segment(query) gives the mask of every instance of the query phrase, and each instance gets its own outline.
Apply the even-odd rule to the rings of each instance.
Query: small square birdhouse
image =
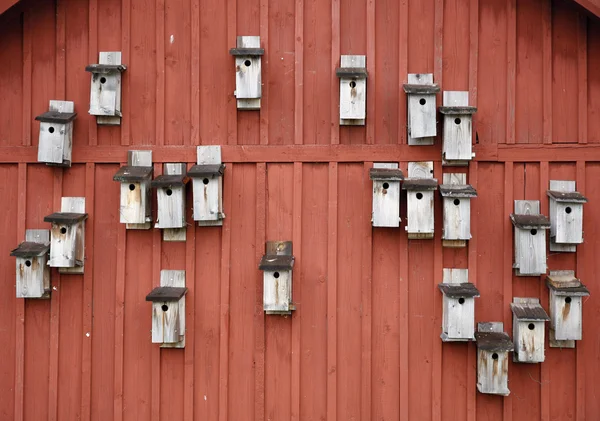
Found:
[[[545,311],[541,306],[538,298],[521,298],[515,297],[511,304],[511,308],[513,315],[513,339],[514,347],[513,362],[532,363],[543,362],[545,358],[544,353],[544,347],[545,341],[544,337],[545,328],[544,324],[549,318]]]
[[[398,163],[374,163],[373,168],[371,168],[369,174],[370,178],[373,182],[372,224],[375,227],[400,227],[400,183],[403,178],[403,173],[398,167]]]
[[[443,283],[437,285],[443,295],[443,315],[441,339],[444,342],[473,340],[475,328],[474,320],[475,312],[474,313],[475,298],[480,296],[479,292],[475,285],[468,282],[468,269],[443,269]]]
[[[407,225],[404,227],[408,234],[408,239],[432,239],[434,236],[434,192],[438,186],[438,180],[433,178],[433,162],[410,162],[408,168],[408,172],[409,178],[403,179],[402,188],[407,191]]]
[[[278,314],[285,315],[290,314],[295,307],[292,301],[292,273],[295,259],[292,253],[292,241],[270,241],[266,243],[266,253],[262,258],[259,265],[259,270],[263,271],[264,290],[263,295],[263,306],[266,314]]]
[[[443,200],[443,233],[442,238],[444,247],[465,247],[467,240],[471,239],[470,225],[471,203],[471,199],[478,196],[476,190],[470,185],[466,184],[466,174],[443,174],[443,184],[438,187]]]
[[[121,118],[122,114],[121,109],[121,86],[122,72],[126,70],[126,66],[121,63],[121,52],[101,52],[99,55],[99,64],[90,64],[84,69],[92,74],[90,97],[90,105],[89,114],[97,116],[97,124],[116,125],[120,125]]]
[[[152,221],[151,212],[150,190],[153,173],[152,158],[152,151],[128,151],[128,164],[120,168],[118,172],[113,176],[113,180],[120,183],[120,222],[127,224],[126,229],[149,229]]]
[[[472,116],[478,109],[468,105],[469,97],[469,91],[443,91],[443,106],[438,109],[443,116],[443,145],[442,149],[443,165],[467,165],[474,156],[472,152]]]
[[[164,164],[163,175],[158,176],[151,182],[151,186],[157,190],[157,202],[158,214],[155,228],[168,230],[173,234],[173,230],[183,230],[179,232],[183,237],[182,241],[185,241],[186,215],[186,185],[189,179],[186,174],[186,164],[182,163],[168,163]],[[164,236],[165,241],[173,241],[173,235],[167,235],[166,230]]]
[[[550,180],[550,188],[547,192],[549,199],[550,211],[549,213],[551,226],[550,237],[550,251],[576,252],[576,244],[583,243],[583,204],[588,201],[583,195],[575,191],[575,181],[568,181]]]
[[[340,67],[336,69],[336,74],[340,80],[340,102],[339,106],[340,110],[340,125],[365,125],[366,116],[367,80],[366,56],[354,55],[341,55]]]
[[[261,73],[261,58],[264,54],[264,49],[260,47],[260,36],[237,36],[236,48],[230,49],[230,54],[235,57],[236,75],[236,90],[234,94],[237,99],[237,108],[241,110],[259,110],[261,105],[262,88]]]
[[[50,235],[48,230],[26,230],[26,239],[17,248],[11,251],[11,256],[16,256],[16,298],[50,298],[50,270],[47,264],[48,254],[50,247]]]
[[[433,74],[408,74],[408,83],[403,85],[404,90],[407,96],[408,106],[408,145],[433,145],[437,134],[436,125],[436,95],[440,90],[439,86],[433,83]]]
[[[201,226],[222,226],[224,217],[222,200],[224,165],[221,160],[221,150],[220,146],[198,146],[197,151],[197,164],[193,166],[188,170],[187,175],[192,179],[193,193],[193,218]]]
[[[38,162],[42,162],[48,165],[71,167],[72,144],[73,122],[77,115],[74,111],[74,103],[70,101],[60,101],[50,100],[49,111],[34,118],[40,122],[40,127],[38,151]]]
[[[153,289],[146,297],[146,301],[152,302],[152,343],[160,343],[161,347],[178,348],[185,348],[185,296],[187,289],[185,286],[185,271],[179,270],[162,270],[160,278],[160,286]]]
[[[515,255],[515,260],[513,267],[516,271],[517,276],[538,276],[546,273],[546,230],[550,228],[550,222],[546,216],[539,214],[539,201],[515,200],[515,213],[510,215],[510,218],[514,227]]]
[[[475,338],[477,346],[477,388],[480,393],[508,396],[511,392],[508,388],[508,353],[512,351],[514,346],[509,336],[503,330],[503,323],[499,322],[488,322],[484,323],[478,323],[478,330],[475,334]]]

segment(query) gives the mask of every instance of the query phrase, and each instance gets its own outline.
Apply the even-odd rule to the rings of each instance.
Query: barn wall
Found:
[[[20,420],[383,420],[468,421],[597,419],[600,409],[595,383],[599,376],[600,288],[593,280],[599,269],[600,195],[600,75],[600,22],[564,0],[239,0],[26,0],[0,17],[0,178],[0,215],[0,324],[6,343],[0,350],[0,418]],[[542,210],[549,212],[546,192],[550,179],[572,179],[588,198],[584,219],[585,243],[573,254],[549,254],[549,269],[574,269],[593,294],[584,306],[584,339],[573,349],[547,348],[544,364],[509,364],[511,395],[505,399],[476,392],[475,345],[439,341],[442,296],[437,289],[444,267],[469,268],[469,277],[482,293],[475,306],[478,321],[502,321],[510,334],[512,327],[509,305],[513,296],[539,297],[547,309],[548,295],[543,280],[512,275],[512,228],[508,216],[516,199],[541,200]],[[435,160],[435,177],[442,180],[440,138],[434,147],[406,146],[406,102],[402,87],[408,73],[432,72],[443,90],[470,90],[470,102],[479,108],[474,124],[476,158],[467,169],[447,169],[443,172],[465,172],[480,196],[472,202],[472,239],[464,250],[441,248],[441,201],[436,197],[436,239],[408,241],[404,229],[371,229],[371,183],[367,173],[373,162],[398,161],[406,174],[408,161]],[[119,221],[118,184],[111,180],[130,148],[153,148],[156,174],[162,173],[162,162],[195,162],[195,145],[223,144],[225,221],[223,227],[188,227],[186,243],[162,243],[159,230],[127,231]],[[59,209],[61,196],[85,196],[87,209],[85,275],[52,275],[52,300],[15,299],[13,259],[8,254],[24,237],[25,229],[48,228],[42,217]],[[160,269],[186,269],[188,284],[186,349],[161,349],[150,343],[151,307],[143,298],[159,281]],[[123,75],[124,114],[121,127],[98,126],[87,112],[90,76],[83,67],[97,61],[97,51],[122,51],[127,70]],[[294,240],[294,299],[298,309],[292,317],[264,316],[262,309],[262,274],[257,268],[266,240]],[[68,99],[76,102],[73,166],[67,170],[36,163],[39,124],[33,118],[47,109],[49,99]],[[228,51],[238,35],[260,35],[264,46],[262,111],[236,112],[234,64]],[[366,54],[369,74],[366,127],[339,127],[337,66],[340,54]]]

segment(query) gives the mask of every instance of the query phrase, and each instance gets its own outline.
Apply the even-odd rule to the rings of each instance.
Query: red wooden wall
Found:
[[[600,21],[563,0],[57,0],[25,0],[0,16],[0,260],[0,329],[5,339],[0,351],[0,420],[331,420],[469,420],[599,420],[597,381],[600,376],[600,287],[594,278],[600,269],[600,183]],[[573,349],[547,348],[544,364],[511,364],[509,370],[511,395],[505,399],[476,392],[475,344],[440,342],[441,296],[437,288],[444,267],[466,268],[482,294],[476,305],[477,321],[503,321],[509,334],[512,326],[509,305],[513,296],[539,296],[547,309],[548,295],[543,279],[512,276],[512,228],[508,217],[515,199],[540,200],[546,214],[549,179],[572,179],[590,200],[585,209],[585,243],[573,254],[549,254],[549,269],[574,269],[593,294],[584,304],[584,339]],[[111,180],[129,149],[152,147],[158,175],[163,162],[194,162],[197,144],[221,144],[227,166],[224,185],[225,226],[188,228],[186,243],[162,243],[159,230],[127,231],[118,218],[118,185]],[[373,162],[399,161],[402,168],[417,160],[435,160],[435,176],[441,180],[443,171],[466,171],[479,196],[472,204],[472,239],[466,249],[441,248],[441,202],[436,198],[436,239],[408,241],[404,229],[371,229],[371,184],[367,173]],[[52,300],[15,299],[14,260],[8,254],[24,237],[25,228],[48,228],[42,218],[59,208],[61,196],[85,196],[88,205],[85,275],[52,275]],[[467,90],[479,110],[475,118],[476,158],[467,169],[441,169],[440,139],[433,148],[406,146],[406,99],[401,87],[408,73],[432,72],[443,90]],[[151,343],[151,306],[143,298],[159,282],[160,269],[186,269],[188,282],[186,350],[160,349]],[[264,316],[262,309],[262,274],[256,268],[266,240],[293,240],[296,259],[293,296],[298,308],[292,317]],[[84,65],[97,62],[97,51],[121,51],[128,70],[123,74],[124,116],[121,127],[98,126],[87,113],[90,78]],[[33,118],[47,109],[49,99],[68,99],[76,102],[73,166],[67,170],[36,163],[38,125]],[[262,111],[237,113],[234,96],[234,65],[228,51],[238,35],[260,35],[264,46]],[[369,74],[367,127],[338,127],[338,81],[334,72],[341,54],[366,54]]]

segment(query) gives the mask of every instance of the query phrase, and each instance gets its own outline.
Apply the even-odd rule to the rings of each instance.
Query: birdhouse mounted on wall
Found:
[[[478,330],[475,334],[477,346],[477,388],[480,393],[508,396],[511,392],[508,388],[508,353],[513,350],[513,344],[509,336],[503,332],[503,323],[499,322],[488,322],[486,323],[478,323]]]
[[[474,339],[475,326],[474,321],[475,311],[474,307],[475,303],[475,298],[480,296],[479,292],[473,284],[468,282],[468,269],[443,269],[443,283],[439,284],[438,286],[443,295],[443,312],[442,331],[441,338],[443,342],[460,341],[468,341]]]
[[[150,229],[152,220],[151,213],[150,189],[153,172],[152,159],[152,151],[146,150],[139,150],[135,151],[128,151],[128,161],[127,165],[120,168],[118,172],[114,175],[113,180],[120,182],[120,222],[125,223],[127,229]]]
[[[365,125],[366,115],[366,100],[367,96],[366,92],[367,84],[366,56],[352,55],[341,55],[340,68],[336,68],[336,74],[340,80],[340,125]]]
[[[262,86],[261,75],[261,56],[264,55],[264,49],[260,48],[260,36],[237,36],[236,48],[230,49],[230,54],[235,56],[236,74],[236,90],[234,94],[237,99],[237,108],[241,110],[259,110],[261,105]]]
[[[86,71],[92,73],[90,97],[90,105],[89,114],[97,116],[97,124],[108,125],[120,125],[122,115],[121,110],[121,73],[126,70],[126,66],[121,64],[121,52],[100,52],[99,57],[99,64],[91,64],[86,67]]]
[[[264,285],[263,300],[263,306],[266,314],[275,314],[286,315],[291,314],[291,311],[295,310],[295,306],[292,301],[292,272],[294,263],[294,259],[291,241],[268,241],[266,244],[266,253],[262,258],[259,265],[259,270],[264,271],[263,276]]]
[[[157,192],[157,212],[158,214],[155,228],[163,229],[163,237],[164,241],[185,241],[186,237],[186,185],[189,179],[186,174],[186,163],[166,163],[163,167],[163,174],[155,178],[151,183],[151,187],[156,188]]]
[[[84,270],[85,252],[85,221],[89,215],[85,211],[85,197],[63,197],[61,201],[61,211],[44,217],[44,222],[51,222],[50,258],[48,264],[51,267],[58,267],[60,273],[67,273],[82,274]]]
[[[439,186],[440,193],[443,199],[443,246],[448,247],[465,247],[467,240],[471,239],[470,224],[470,203],[472,198],[477,196],[476,190],[470,185],[466,184],[466,174],[443,174],[443,184]]]
[[[433,162],[410,162],[408,166],[408,174],[409,178],[403,179],[402,188],[407,191],[407,224],[405,228],[408,234],[408,239],[432,239],[434,236],[434,191],[437,190],[438,180],[433,178]]]
[[[70,101],[62,101],[50,100],[49,111],[34,118],[40,122],[40,129],[38,151],[38,162],[42,162],[48,165],[71,167],[72,144],[73,122],[77,115],[74,111],[74,103]]]
[[[550,222],[545,216],[539,214],[539,201],[515,200],[515,213],[509,216],[514,226],[515,256],[515,262],[512,267],[516,270],[516,276],[538,276],[546,273],[546,230],[550,228]]]
[[[514,347],[513,362],[532,363],[543,362],[545,358],[544,353],[544,345],[545,341],[544,336],[545,328],[544,324],[549,318],[545,311],[541,306],[538,298],[521,298],[515,297],[511,304],[511,308],[513,315],[513,337]]]
[[[26,239],[17,248],[11,251],[11,256],[16,256],[16,298],[50,298],[50,270],[47,264],[48,254],[50,247],[50,235],[48,230],[26,230]]]
[[[575,340],[582,340],[582,297],[589,296],[589,290],[575,276],[574,271],[566,270],[561,271],[550,271],[550,275],[545,279],[549,290],[550,336],[550,347],[575,348]]]
[[[550,234],[550,251],[575,252],[577,244],[583,243],[583,204],[588,201],[583,195],[575,191],[575,181],[568,181],[550,180],[550,188],[547,192],[549,199],[551,231]]]
[[[440,113],[444,115],[443,124],[443,145],[442,149],[443,165],[468,165],[469,161],[474,157],[472,150],[472,116],[478,109],[468,105],[469,97],[469,91],[443,91],[443,106],[439,108]]]
[[[223,184],[223,177],[225,166],[222,162],[221,157],[221,146],[197,146],[197,164],[191,167],[186,174],[192,179],[193,191],[193,218],[201,226],[221,226],[225,217],[223,210],[222,196]]]
[[[373,182],[372,224],[375,227],[400,227],[400,183],[403,178],[402,172],[398,167],[398,163],[375,163],[369,172],[370,178]]]
[[[185,286],[185,271],[181,270],[162,270],[160,276],[160,287],[154,288],[146,297],[146,301],[152,302],[152,343],[158,343],[165,348],[185,348],[185,296],[187,289]]]
[[[408,105],[408,145],[433,145],[437,134],[436,125],[436,95],[440,90],[439,86],[433,83],[433,74],[408,74],[408,83],[403,85],[404,90],[407,95]]]

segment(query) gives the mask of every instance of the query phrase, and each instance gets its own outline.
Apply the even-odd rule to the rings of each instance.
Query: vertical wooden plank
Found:
[[[366,42],[367,72],[371,75],[376,75],[376,65],[377,61],[376,48],[376,1],[367,1],[366,8]],[[371,118],[377,116],[375,96],[375,85],[372,78],[367,78],[367,115],[372,117],[366,119],[366,143],[371,144],[375,143],[375,135],[376,119]]]
[[[23,55],[23,74],[22,78],[23,88],[22,118],[23,124],[23,146],[28,146],[32,145],[32,131],[31,127],[32,109],[32,73],[32,26],[27,8],[23,15],[23,43],[22,47]]]
[[[161,375],[165,358],[161,358],[161,347],[153,344],[151,350],[151,361],[152,365],[151,376],[151,421],[160,421],[161,415]],[[152,246],[152,290],[160,285],[160,279],[162,267],[162,259],[163,251],[160,230],[151,230]],[[158,176],[162,174],[163,170],[161,164],[154,163],[154,175]],[[157,15],[162,14],[157,11]],[[157,132],[157,136],[162,135]]]
[[[506,85],[507,90],[506,129],[506,143],[511,144],[515,144],[515,123],[516,101],[516,77],[517,45],[517,0],[509,0],[507,6],[507,81]]]
[[[441,228],[437,228],[434,233],[435,237],[433,247],[433,285],[430,286],[433,293],[433,323],[434,333],[432,336],[432,407],[431,417],[432,421],[442,421],[442,387],[443,345],[437,330],[442,324],[442,294],[438,293],[437,289],[437,285],[443,282],[442,278],[443,268],[443,250],[441,238]],[[437,160],[434,164],[434,174],[438,179],[442,179],[442,162]],[[436,3],[436,12],[438,12],[437,8],[444,6]],[[436,220],[441,221],[439,213]],[[439,70],[441,79],[441,67]],[[433,80],[438,80],[437,77]],[[441,54],[439,58],[441,61]],[[469,241],[469,247],[471,246]]]
[[[372,253],[373,249],[373,231],[370,224],[364,223],[362,227],[362,240],[361,311],[361,419],[371,419],[373,415],[372,399],[375,394],[372,381],[373,363],[372,329],[373,277]],[[363,170],[362,215],[371,215],[372,187],[369,177],[369,171],[372,166],[372,162],[364,162]],[[393,416],[398,412],[385,409],[383,404],[381,408],[374,408],[379,415],[386,414]],[[396,329],[390,328],[377,331],[378,337],[391,333],[394,337]],[[380,363],[383,367],[387,367],[388,362],[384,355]],[[397,271],[391,269],[389,279],[395,279]],[[387,396],[392,394],[387,390],[382,391],[380,396]],[[389,341],[380,340],[386,345],[394,342],[393,338]],[[387,326],[392,323],[386,319],[386,315],[382,315]],[[390,294],[390,298],[397,303],[397,296]],[[377,371],[375,374],[383,378],[385,374]],[[391,305],[387,307],[393,314],[394,306]],[[386,257],[395,255],[392,253],[385,253]],[[391,366],[398,366],[392,362]],[[389,316],[392,321],[394,316]],[[388,388],[393,389],[392,384]],[[389,265],[382,264],[387,268]]]
[[[400,421],[409,421],[409,412],[410,408],[409,393],[409,372],[410,368],[409,359],[409,342],[408,340],[410,332],[409,327],[409,243],[406,235],[400,234],[398,259],[400,263],[399,272],[399,337],[401,338],[399,349],[399,387]]]
[[[254,318],[255,341],[254,348],[255,375],[254,420],[262,420],[265,416],[265,315],[263,309],[263,275],[262,271],[256,271],[256,277],[255,281],[256,289],[255,295]],[[267,168],[265,163],[257,163],[256,170],[256,262],[259,262],[263,255],[265,250],[264,245],[266,241],[266,218],[267,194],[266,190],[267,186]],[[296,275],[293,279],[294,286],[298,283],[298,278]]]
[[[65,5],[66,1],[60,0],[56,2],[56,55],[55,66],[56,64],[55,79],[56,99],[66,100],[66,50],[66,7]]]
[[[260,132],[259,136],[261,145],[265,145],[269,143],[269,83],[264,83],[262,89],[260,119]],[[259,20],[260,24],[260,32],[259,30],[262,45],[270,46],[269,41],[269,21],[270,17],[269,10],[269,0],[260,0]],[[269,81],[270,66],[269,61],[271,56],[267,48],[266,54],[262,56],[262,80]]]
[[[292,225],[292,239],[294,247],[295,265],[296,268],[293,280],[292,291],[293,303],[302,303],[302,286],[304,279],[304,272],[302,264],[302,205],[303,183],[303,163],[296,162],[294,165],[293,184]],[[301,386],[300,382],[301,362],[301,343],[302,311],[297,309],[292,315],[291,338],[291,412],[290,420],[295,421],[300,420],[300,403],[301,397],[300,392]]]
[[[443,36],[442,51],[444,79],[443,90],[452,91],[464,91],[469,90],[469,63],[471,51],[470,50],[470,9],[469,0],[448,0],[443,2]]]
[[[336,69],[339,65],[340,61],[340,0],[331,0],[331,29],[331,100],[331,144],[340,144],[339,127],[339,80],[336,75]]]
[[[594,86],[598,86],[600,82],[600,73],[594,71],[600,64],[600,25],[596,25],[589,23],[587,30],[587,65],[588,89],[590,93],[593,92]],[[594,117],[600,113],[600,96],[588,94],[587,110],[588,132],[588,137],[589,143],[596,143],[600,142],[600,120]]]
[[[466,405],[467,421],[475,421],[476,413],[476,397],[477,393],[476,382],[476,346],[468,346],[467,353],[467,373],[466,377],[467,381],[467,400]],[[469,281],[477,286],[478,282],[477,278],[478,270],[478,240],[480,236],[479,231],[479,218],[472,218],[470,225],[472,237],[468,244],[468,259]],[[471,162],[469,165],[469,184],[473,186],[475,190],[479,189],[478,179],[479,171],[479,166],[478,162]],[[480,202],[476,199],[471,201],[471,215],[478,215],[480,207]],[[476,306],[481,304],[476,302]]]
[[[553,110],[553,91],[552,80],[553,76],[552,53],[552,1],[545,1],[542,5],[542,23],[541,27],[543,40],[542,45],[542,53],[543,57],[542,61],[543,95],[543,144],[551,144],[553,137],[552,131],[553,127],[553,120],[552,116]]]
[[[200,126],[200,99],[201,97],[200,88],[201,34],[200,27],[201,21],[200,4],[200,0],[191,0],[191,14],[190,18],[191,28],[191,49],[190,53],[191,57],[191,77],[190,124],[190,134],[189,145],[201,145]],[[227,41],[228,37],[224,40]]]
[[[303,144],[303,131],[304,123],[303,119],[304,103],[304,14],[304,0],[299,0],[295,2],[295,27],[294,42],[295,60],[294,75],[295,79],[294,104],[294,144]]]
[[[443,86],[443,57],[444,35],[444,0],[434,0],[434,66],[433,70],[434,76],[434,81],[441,86]]]
[[[476,107],[478,103],[478,74],[479,52],[479,0],[470,0],[469,5],[469,72],[469,78],[468,82],[469,90],[469,104]],[[475,118],[472,123],[472,131],[477,137],[478,118]]]
[[[505,216],[503,236],[503,308],[503,320],[505,331],[510,331],[509,328],[512,324],[512,315],[510,309],[513,294],[512,287],[512,267],[513,255],[512,226],[508,217]],[[512,162],[506,162],[504,170],[504,215],[507,216],[514,212],[513,187],[513,170],[514,166]],[[503,398],[503,421],[512,421],[512,397],[510,396]],[[509,373],[510,371],[510,361],[509,363]]]
[[[227,44],[226,48],[232,48],[236,46],[237,28],[237,0],[226,0],[226,9],[227,17],[226,21],[227,33]],[[227,120],[227,144],[234,144],[238,143],[237,136],[237,105],[236,101],[232,100],[228,102],[228,109],[230,117]],[[227,62],[231,67],[234,62],[234,60],[230,58]],[[235,86],[235,76],[232,75],[233,85],[229,86]],[[233,97],[233,91],[226,93]]]
[[[550,372],[548,363],[543,363],[540,368],[541,396],[541,421],[549,421],[551,418],[551,405],[550,396],[551,388],[549,387],[550,381]],[[540,165],[539,181],[540,185],[540,209],[548,209],[548,201],[545,193],[549,185],[549,166],[548,162],[541,162]],[[548,295],[546,293],[542,303],[547,304]],[[545,289],[543,284],[539,284],[542,291]]]
[[[115,355],[114,360],[114,401],[113,416],[115,421],[121,421],[123,418],[124,368],[124,324],[125,288],[127,241],[127,233],[125,224],[119,223],[116,232],[117,251],[116,262],[116,274],[114,303],[115,307],[114,328],[114,351]],[[125,163],[120,164],[125,166]]]
[[[25,27],[26,20],[22,12],[22,7],[18,7],[4,13],[0,17],[0,37],[3,43],[3,47],[0,51],[0,60],[4,65],[0,70],[0,96],[4,99],[0,104],[0,146],[20,146],[25,144],[26,140],[21,134],[24,128],[22,123],[26,120],[30,125],[30,116],[24,117],[23,113],[27,100],[23,97],[26,90],[25,81],[29,82],[31,75],[31,64],[30,60],[31,54],[28,36]]]
[[[87,57],[89,64],[97,63],[99,58],[98,53],[98,0],[89,0],[88,15],[88,48]],[[88,132],[88,142],[90,146],[94,146],[98,145],[97,123],[95,118],[88,118],[87,130]],[[90,83],[90,78],[89,74],[85,74],[87,83]],[[85,420],[86,414],[82,414]],[[120,89],[124,89],[123,85]],[[89,95],[88,91],[85,95]],[[83,111],[79,113],[83,115]]]
[[[121,145],[125,146],[130,144],[131,121],[130,98],[131,93],[130,84],[131,78],[128,71],[122,73],[122,109],[127,110],[124,114],[121,120]],[[121,32],[122,40],[121,44],[122,58],[122,62],[128,64],[132,63],[131,46],[131,0],[122,0],[121,13]]]
[[[576,396],[575,402],[576,412],[576,421],[585,421],[586,397],[586,391],[585,387],[586,377],[585,356],[583,347],[576,345],[576,388],[575,392]],[[585,195],[586,189],[586,161],[577,161],[576,166],[576,186],[578,191]],[[577,276],[581,277],[587,273],[585,263],[588,256],[587,251],[584,247],[580,248],[578,247],[576,259],[576,272]]]
[[[338,216],[338,163],[329,163],[328,203],[328,247],[327,260],[328,264],[327,275],[327,330],[328,334],[327,339],[327,419],[332,420],[337,420],[337,287],[338,243],[337,220]],[[334,120],[339,122],[339,117]],[[336,4],[336,0],[332,1]]]
[[[24,304],[25,300],[17,300],[15,307],[15,319],[16,323],[15,332],[15,347],[17,351],[15,354],[15,374],[14,403],[14,417],[15,421],[23,421],[24,417],[24,353],[17,350],[24,350],[25,340],[25,308]],[[17,205],[18,209],[17,232],[18,242],[25,236],[26,225],[27,173],[27,164],[21,163],[18,166],[18,194]]]
[[[156,125],[155,132],[155,145],[164,145],[165,143],[165,80],[165,0],[156,0],[155,6],[156,12],[155,12],[156,54],[156,111],[154,116]],[[183,95],[182,91],[179,95]]]
[[[399,144],[407,144],[407,130],[404,129],[407,127],[407,98],[402,85],[408,81],[408,36],[409,32],[408,19],[408,1],[404,1],[399,3],[399,29],[398,33],[399,43],[399,62],[398,66],[399,78],[398,94],[399,98],[398,121],[399,121]],[[401,401],[401,416],[403,410],[402,399]],[[408,412],[404,415],[408,416]]]
[[[195,224],[189,224],[187,227],[185,251],[186,286],[188,289],[186,296],[186,345],[184,353],[184,376],[183,415],[183,421],[190,421],[194,420],[195,393],[195,384],[196,328],[196,247],[196,233]],[[191,218],[191,208],[187,207],[187,218]]]
[[[579,12],[578,19],[577,50],[578,54],[578,93],[579,97],[578,108],[578,142],[586,145],[588,136],[588,73],[587,68],[588,64],[587,45],[587,15]]]

